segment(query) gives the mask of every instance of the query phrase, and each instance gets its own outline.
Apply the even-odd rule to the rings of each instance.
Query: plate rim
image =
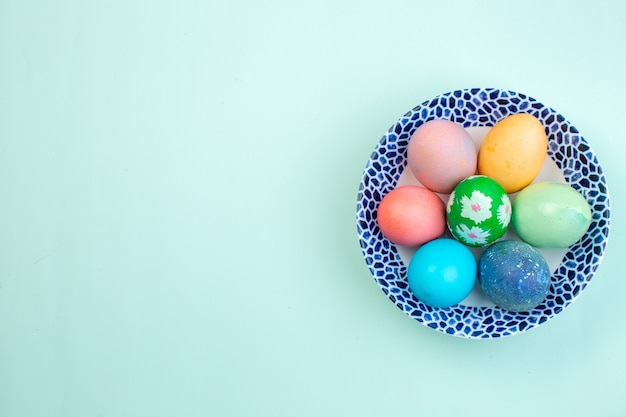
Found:
[[[572,304],[584,291],[602,262],[608,241],[610,228],[610,194],[604,173],[595,153],[589,143],[571,122],[557,111],[528,95],[510,90],[489,87],[459,89],[440,94],[419,104],[400,117],[387,131],[377,143],[368,160],[362,174],[357,195],[357,230],[362,254],[373,278],[389,299],[406,314],[427,327],[452,336],[476,339],[500,338],[519,334],[537,327],[555,317]],[[430,307],[422,303],[413,296],[406,283],[406,268],[394,244],[383,237],[375,224],[377,205],[384,194],[385,187],[379,192],[366,197],[369,184],[377,178],[379,183],[385,183],[387,192],[393,189],[406,165],[406,146],[413,131],[428,120],[443,119],[455,121],[464,127],[491,126],[506,116],[521,112],[533,114],[541,120],[548,137],[548,156],[552,158],[564,175],[566,182],[583,194],[589,203],[591,189],[579,186],[582,179],[599,189],[593,198],[602,197],[604,206],[600,217],[592,206],[592,225],[582,239],[570,248],[555,271],[550,275],[553,281],[555,274],[571,274],[567,268],[578,267],[582,264],[571,258],[575,247],[579,249],[595,231],[591,262],[583,265],[587,267],[582,280],[578,276],[568,277],[578,282],[575,293],[566,298],[553,289],[555,282],[551,284],[551,295],[535,309],[528,312],[515,313],[498,307],[456,305],[445,309]],[[567,153],[582,154],[595,169],[593,183],[589,179],[589,172],[584,176],[571,166],[571,159],[556,160],[563,145]],[[391,257],[386,261],[372,258],[370,242]],[[384,276],[396,275],[402,285],[390,288],[388,282],[381,280],[381,270],[384,266]],[[515,327],[495,326],[493,322],[516,322]],[[396,169],[391,173],[382,171],[384,161]],[[572,145],[576,145],[576,152],[570,149]],[[546,312],[549,304],[551,313],[541,314]],[[599,232],[602,239],[597,243]],[[396,150],[387,152],[387,147]],[[555,132],[554,126],[561,128]],[[455,323],[465,323],[461,327]],[[380,253],[373,256],[380,258]],[[414,314],[416,310],[422,314]]]

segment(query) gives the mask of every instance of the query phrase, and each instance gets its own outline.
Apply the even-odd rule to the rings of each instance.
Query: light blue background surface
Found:
[[[624,130],[626,3],[617,1],[577,2],[417,1],[155,1],[0,1],[0,417],[243,416],[369,416],[401,415],[538,416],[626,416],[626,314],[623,270]],[[363,261],[356,237],[355,210],[358,182],[370,153],[386,129],[410,108],[440,93],[475,86],[507,88],[527,94],[560,111],[581,131],[597,153],[610,186],[613,211],[611,238],[600,270],[580,299],[549,323],[519,336],[493,341],[461,340],[436,333],[405,316],[378,290]]]

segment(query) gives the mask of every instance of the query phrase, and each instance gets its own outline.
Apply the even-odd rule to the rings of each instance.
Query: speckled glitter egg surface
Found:
[[[460,182],[454,189],[448,201],[446,209],[447,224],[450,231],[456,239],[469,246],[478,247],[492,243],[504,235],[510,222],[511,214],[511,204],[508,196],[502,186],[489,177],[479,175],[470,177]]]
[[[479,281],[484,294],[496,305],[515,312],[529,311],[541,303],[547,296],[550,286],[550,271],[547,263],[541,254],[535,249],[526,243],[515,240],[503,240],[488,247],[482,255],[479,262]]]

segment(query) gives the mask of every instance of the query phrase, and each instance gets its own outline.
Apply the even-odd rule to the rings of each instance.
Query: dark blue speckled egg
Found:
[[[515,312],[529,311],[541,303],[547,296],[550,286],[550,271],[547,263],[543,256],[534,248],[525,242],[514,240],[505,240],[496,243],[487,248],[479,260],[478,280],[485,295],[496,305]]]

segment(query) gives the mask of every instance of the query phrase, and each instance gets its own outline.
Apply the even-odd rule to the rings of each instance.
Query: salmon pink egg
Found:
[[[442,200],[433,192],[421,186],[412,185],[398,187],[390,192],[382,199],[377,212],[377,219],[380,230],[384,236],[394,243],[407,246],[417,246],[441,236],[444,232],[446,227],[445,206]]]

